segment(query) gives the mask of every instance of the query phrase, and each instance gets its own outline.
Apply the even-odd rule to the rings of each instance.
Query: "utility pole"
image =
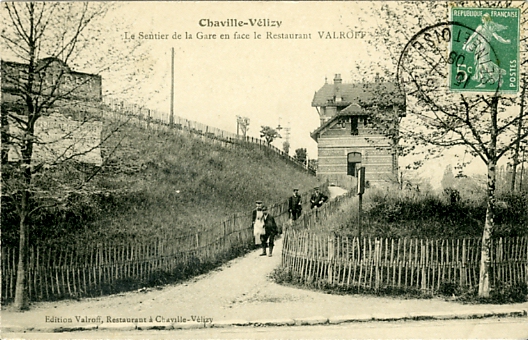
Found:
[[[279,121],[278,125],[276,129],[279,134],[279,138],[283,138],[280,135],[280,131],[284,128],[281,125],[281,117],[279,117]]]
[[[362,251],[361,247],[362,243],[361,241],[362,235],[362,212],[363,200],[363,196],[365,189],[365,167],[363,166],[358,168],[357,173],[357,183],[358,205],[358,221],[357,219],[358,227],[359,255],[360,261],[362,258]]]
[[[170,128],[173,128],[174,124],[174,47],[172,47],[171,52],[171,87],[170,108],[170,113],[169,122]]]
[[[291,132],[290,122],[288,122],[288,125],[284,128],[285,132],[285,140],[288,144],[289,143],[290,137],[290,130]]]
[[[284,136],[285,140],[283,144],[283,151],[287,154],[289,155],[290,145],[290,130],[291,132],[290,122],[288,122],[286,126],[282,129],[284,129]],[[308,166],[308,160],[307,158],[307,162],[306,166]]]

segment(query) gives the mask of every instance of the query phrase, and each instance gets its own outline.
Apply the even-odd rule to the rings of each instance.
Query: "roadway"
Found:
[[[476,320],[409,321],[385,322],[373,322],[351,323],[336,325],[273,327],[245,327],[213,328],[190,330],[156,330],[122,332],[94,331],[59,333],[20,333],[4,334],[4,339],[528,339],[528,323],[526,318],[492,318]]]

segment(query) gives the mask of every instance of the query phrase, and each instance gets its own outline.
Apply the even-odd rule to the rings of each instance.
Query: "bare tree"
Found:
[[[28,309],[26,278],[29,234],[33,216],[42,208],[63,204],[73,195],[85,195],[98,189],[90,186],[91,181],[101,169],[100,164],[93,166],[84,164],[78,159],[98,149],[101,145],[120,125],[115,126],[90,147],[83,147],[83,141],[74,141],[74,135],[101,120],[101,109],[100,93],[93,93],[101,90],[97,83],[101,73],[113,68],[135,49],[119,51],[100,36],[105,27],[99,22],[108,12],[111,6],[106,3],[96,3],[28,2],[12,3],[4,2],[1,8],[3,26],[1,37],[4,54],[18,61],[12,63],[2,62],[3,87],[8,82],[11,90],[9,101],[2,100],[2,198],[11,198],[19,221],[19,251],[14,309],[21,310]],[[67,131],[55,141],[46,141],[35,130],[39,121],[56,113],[73,118],[75,128]],[[82,68],[89,66],[91,74],[86,77],[73,77],[69,66]],[[7,147],[19,156],[9,161]],[[62,148],[55,148],[52,144],[64,144]],[[44,155],[43,149],[54,151]],[[58,178],[57,173],[64,174]]]
[[[424,158],[441,156],[445,148],[462,147],[485,164],[487,169],[487,211],[483,229],[479,286],[479,297],[489,297],[490,242],[495,226],[495,205],[496,168],[499,160],[504,156],[512,152],[520,142],[528,138],[528,132],[519,132],[518,128],[522,122],[525,91],[518,94],[513,103],[509,96],[503,96],[500,90],[500,78],[495,83],[497,87],[495,93],[476,95],[451,91],[446,81],[448,77],[448,69],[454,61],[442,57],[449,55],[449,40],[441,38],[431,44],[427,44],[426,34],[440,34],[455,31],[455,25],[448,22],[450,8],[448,2],[401,2],[395,3],[374,4],[373,12],[377,17],[379,25],[373,33],[371,41],[395,63],[388,71],[397,73],[399,81],[406,95],[407,116],[403,119],[398,134],[417,154],[422,154]],[[457,7],[519,7],[521,11],[521,19],[528,11],[528,7],[525,2],[456,2]],[[526,36],[521,39],[521,60],[526,61]],[[509,106],[519,107],[520,102],[520,115],[512,115]],[[527,20],[522,18],[521,25],[525,28]]]
[[[527,76],[525,72],[521,76],[521,92],[518,105],[519,111],[517,126],[516,137],[517,141],[513,149],[512,162],[511,192],[515,191],[516,183],[517,166],[521,163],[520,156],[521,144],[523,132],[527,129],[526,118],[526,90],[528,86]],[[521,65],[525,65],[528,61],[528,60],[524,60]],[[525,49],[528,48],[525,45]],[[519,187],[519,190],[523,189]]]

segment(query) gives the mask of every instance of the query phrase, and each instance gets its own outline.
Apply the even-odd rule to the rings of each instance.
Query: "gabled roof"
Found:
[[[395,83],[385,82],[372,82],[368,83],[335,83],[331,84],[327,83],[315,93],[312,102],[312,107],[339,106],[346,106],[352,104],[362,104],[371,102],[375,99],[379,101],[381,96],[386,101],[385,105],[391,105],[395,104],[400,105],[404,104],[404,97]],[[336,97],[341,99],[341,101],[335,101]]]
[[[310,134],[311,138],[315,140],[317,143],[319,133],[324,129],[330,126],[330,124],[331,124],[341,116],[339,115],[335,115],[337,116],[334,116],[330,119],[325,122],[319,127],[311,133]]]
[[[361,115],[359,114],[365,115],[366,113],[363,109],[359,107],[359,105],[353,104],[350,106],[355,105],[353,106],[358,107],[362,111],[358,111],[353,113],[344,113],[344,111],[349,108],[348,107],[344,110],[342,111],[338,114],[332,117],[311,133],[310,135],[316,142],[318,138],[318,134],[325,129],[329,127],[337,120],[342,117],[352,116]]]
[[[358,104],[357,103],[353,103],[349,105],[344,109],[339,112],[340,115],[364,115],[366,114],[364,109]]]

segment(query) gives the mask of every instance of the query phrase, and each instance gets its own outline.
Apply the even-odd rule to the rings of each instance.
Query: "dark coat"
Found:
[[[322,193],[321,192],[317,192],[313,194],[312,194],[310,202],[311,202],[311,208],[317,207],[321,207],[323,203],[325,203],[328,199],[328,197]]]
[[[264,228],[266,232],[267,235],[276,235],[279,233],[279,229],[275,221],[274,217],[268,214],[264,219]]]
[[[289,210],[290,212],[297,211],[301,211],[302,209],[302,203],[301,196],[299,195],[292,195],[289,199]]]

